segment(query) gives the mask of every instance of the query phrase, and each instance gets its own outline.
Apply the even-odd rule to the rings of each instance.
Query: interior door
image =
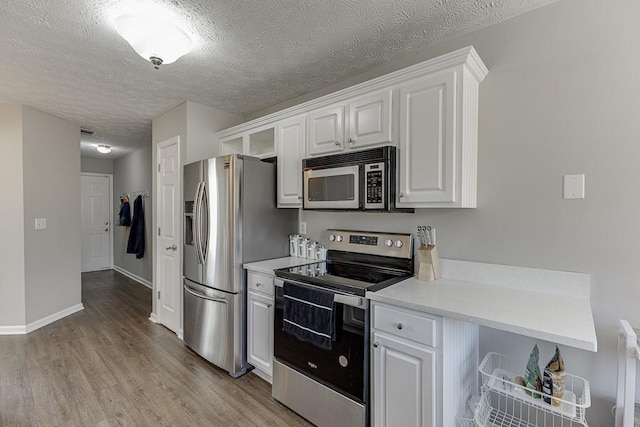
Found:
[[[181,184],[181,173],[179,151],[179,137],[159,143],[157,157],[158,161],[157,182],[158,187],[157,200],[158,225],[156,250],[157,274],[156,287],[158,302],[158,322],[176,333],[180,333],[181,305],[181,226],[180,194]]]
[[[111,193],[111,177],[106,175],[81,174],[81,268],[83,272],[107,269],[111,268]]]

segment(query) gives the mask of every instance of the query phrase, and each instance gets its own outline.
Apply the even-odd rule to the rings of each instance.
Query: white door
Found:
[[[158,322],[175,332],[179,334],[180,330],[181,308],[181,218],[180,214],[181,194],[181,170],[179,152],[179,137],[175,137],[158,144],[157,157],[157,217],[156,273],[156,298],[158,298]]]
[[[247,303],[247,357],[249,362],[257,368],[271,376],[272,372],[273,346],[274,298],[256,293],[252,292],[248,292]]]
[[[299,116],[293,118],[281,121],[278,126],[277,135],[277,148],[278,158],[277,167],[278,171],[277,180],[278,195],[277,204],[278,208],[298,208],[302,206],[302,160],[304,156],[306,128],[306,120],[305,116]]]
[[[313,111],[309,114],[309,123],[310,131],[307,151],[310,156],[321,155],[343,151],[344,131],[344,123],[345,107],[340,105],[324,109]]]
[[[107,175],[81,174],[81,268],[83,272],[90,271],[102,270],[111,268],[112,253],[111,226],[111,177]]]
[[[455,73],[428,78],[422,78],[401,87],[400,92],[399,188],[397,206],[402,207],[420,206],[425,203],[434,202],[455,202],[455,157],[456,152],[455,93]]]
[[[347,144],[349,148],[356,148],[384,144],[390,144],[392,140],[392,91],[388,89],[383,91],[363,96],[353,101],[349,105],[349,128]]]
[[[374,377],[373,384],[373,426],[378,427],[392,427],[396,426],[419,427],[437,427],[436,364],[436,350],[376,332],[372,336]]]

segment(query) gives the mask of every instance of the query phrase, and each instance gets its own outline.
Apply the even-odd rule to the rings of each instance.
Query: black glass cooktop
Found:
[[[348,263],[332,261],[323,261],[300,266],[281,269],[274,271],[277,277],[289,279],[363,296],[366,291],[376,291],[408,278],[412,275],[403,271],[397,271],[377,268],[373,266],[366,266]]]

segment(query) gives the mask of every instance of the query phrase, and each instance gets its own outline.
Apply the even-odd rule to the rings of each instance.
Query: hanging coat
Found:
[[[121,206],[119,214],[119,225],[121,226],[125,226],[127,227],[131,225],[130,205],[129,204],[128,199],[125,198],[121,205]]]
[[[138,196],[134,202],[134,211],[127,247],[127,253],[135,253],[138,260],[144,256],[145,245],[144,226],[144,217],[142,197]]]

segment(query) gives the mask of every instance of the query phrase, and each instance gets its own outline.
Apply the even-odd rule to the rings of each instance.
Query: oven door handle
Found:
[[[353,296],[334,292],[334,300],[336,303],[340,303],[357,308],[365,306],[365,299],[361,297]],[[293,280],[287,278],[286,281],[295,284],[321,290],[327,291],[328,290],[314,285]],[[276,277],[274,280],[274,285],[278,287],[283,287],[285,280]]]

